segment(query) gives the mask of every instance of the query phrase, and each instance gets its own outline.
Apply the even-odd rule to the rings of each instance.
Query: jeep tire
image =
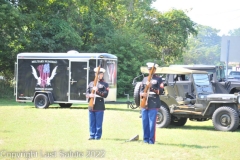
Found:
[[[167,128],[170,124],[171,120],[171,116],[169,111],[166,107],[165,105],[162,105],[159,110],[157,114],[156,127],[161,128]]]
[[[212,119],[213,124],[215,129],[221,131],[234,131],[238,128],[239,124],[239,116],[237,112],[237,111],[232,108],[224,106],[224,107],[217,108],[213,114]]]

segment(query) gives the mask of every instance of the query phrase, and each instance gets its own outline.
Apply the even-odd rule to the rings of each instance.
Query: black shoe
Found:
[[[94,140],[94,138],[90,138],[87,140]]]
[[[139,118],[142,118],[142,115],[140,115]]]

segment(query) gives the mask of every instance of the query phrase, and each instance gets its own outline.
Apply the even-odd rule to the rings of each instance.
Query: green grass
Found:
[[[138,109],[134,110],[127,108],[127,104],[117,105],[106,105],[106,110],[104,114],[103,135],[101,141],[91,141],[87,140],[89,136],[88,121],[88,111],[86,105],[75,105],[69,109],[60,109],[58,105],[54,105],[47,109],[35,109],[33,103],[19,103],[12,101],[4,100],[0,99],[0,159],[11,159],[11,157],[5,157],[6,153],[19,152],[34,152],[39,154],[32,159],[48,159],[43,156],[51,156],[60,159],[61,155],[65,155],[65,159],[76,159],[72,153],[82,153],[84,156],[78,159],[95,159],[93,158],[87,158],[87,151],[92,150],[96,152],[99,150],[104,151],[105,155],[103,159],[126,159],[130,160],[135,159],[172,159],[176,160],[186,159],[197,160],[203,159],[214,160],[239,159],[240,155],[239,149],[240,137],[240,130],[233,132],[222,132],[214,130],[212,121],[202,122],[196,122],[188,121],[185,126],[177,128],[173,127],[165,129],[161,129],[157,128],[156,133],[156,145],[150,145],[142,143],[142,127]],[[133,142],[124,142],[138,134],[141,140]]]

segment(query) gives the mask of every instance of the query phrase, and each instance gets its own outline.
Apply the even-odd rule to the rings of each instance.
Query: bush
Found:
[[[14,88],[8,83],[7,82],[7,81],[0,79],[0,98],[13,98],[14,96]]]

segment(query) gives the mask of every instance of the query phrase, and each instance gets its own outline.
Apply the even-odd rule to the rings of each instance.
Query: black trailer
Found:
[[[87,98],[86,100],[85,93],[88,85],[94,78],[94,68],[99,66],[101,60],[101,65],[106,71],[104,75],[104,78],[107,83],[109,83],[109,94],[105,101],[109,101],[113,102],[116,101],[117,93],[117,87],[116,83],[117,79],[117,57],[111,54],[107,53],[79,53],[76,51],[70,51],[67,53],[21,53],[17,55],[17,61],[15,67],[15,74],[16,84],[15,89],[16,101],[21,102],[34,102],[36,108],[48,108],[52,104],[56,103],[63,107],[70,107],[74,103],[87,103]]]

